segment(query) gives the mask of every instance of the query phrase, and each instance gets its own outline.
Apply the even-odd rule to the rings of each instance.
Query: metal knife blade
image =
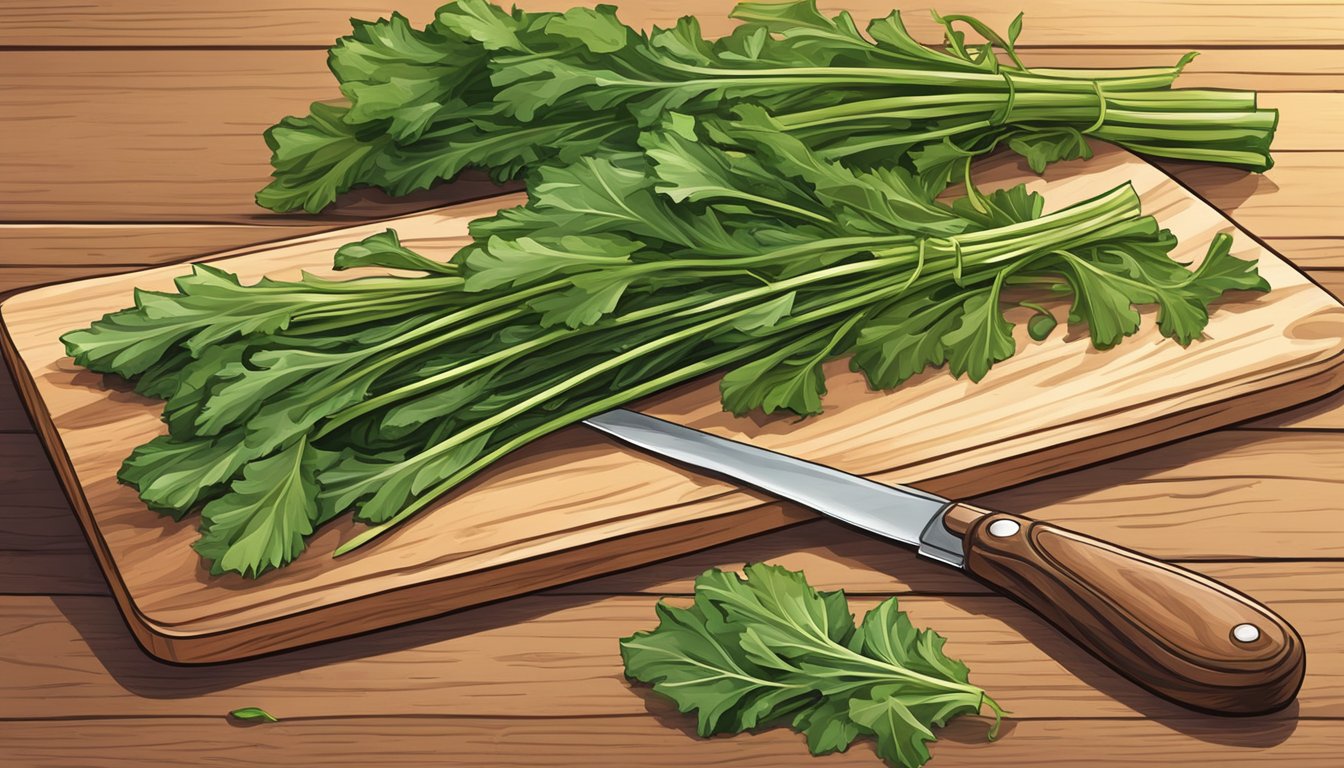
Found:
[[[674,461],[728,477],[740,483],[802,505],[853,526],[917,548],[919,554],[959,568],[964,564],[963,540],[947,531],[940,520],[953,501],[907,487],[886,485],[821,465],[709,434],[629,410],[618,409],[584,420],[585,424],[634,447]]]

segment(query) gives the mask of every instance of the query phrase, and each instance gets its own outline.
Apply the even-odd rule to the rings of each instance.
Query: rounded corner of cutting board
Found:
[[[158,660],[175,664],[199,664],[231,660],[227,658],[214,658],[208,648],[204,637],[170,630],[149,619],[132,605],[123,613],[138,643],[144,651]]]
[[[139,609],[129,594],[122,601],[122,612],[138,644],[150,656],[167,663],[191,666],[241,661],[286,650],[291,650],[343,636],[348,633],[314,632],[311,627],[303,634],[276,628],[258,630],[257,626],[246,624],[220,629],[217,625],[196,627],[191,622],[168,624],[158,622]]]

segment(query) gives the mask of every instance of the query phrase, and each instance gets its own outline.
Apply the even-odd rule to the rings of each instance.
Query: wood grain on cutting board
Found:
[[[129,449],[160,432],[159,405],[73,365],[56,341],[59,334],[128,304],[132,287],[168,288],[185,267],[170,267],[40,288],[4,302],[7,358],[128,621],[143,644],[159,657],[186,663],[240,658],[372,629],[659,559],[809,518],[809,513],[639,455],[581,428],[567,429],[514,454],[374,545],[337,560],[329,554],[356,529],[348,521],[323,528],[297,563],[256,580],[210,576],[188,545],[196,536],[192,519],[176,524],[147,510],[113,475]],[[1204,339],[1185,350],[1159,336],[1152,325],[1109,353],[1092,350],[1080,334],[1059,332],[1041,344],[1020,339],[1021,351],[978,385],[930,371],[892,393],[872,393],[841,361],[829,367],[827,413],[802,422],[778,418],[735,419],[720,410],[714,380],[700,380],[639,404],[642,411],[887,481],[910,482],[951,495],[968,496],[1116,455],[1306,400],[1336,388],[1344,371],[1344,308],[1277,256],[1240,233],[1235,253],[1257,259],[1274,292],[1237,298],[1217,310]],[[1196,261],[1214,233],[1234,225],[1158,170],[1127,153],[1110,149],[1088,163],[1059,164],[1041,181],[1004,158],[982,170],[987,182],[1029,178],[1057,206],[1087,198],[1130,180],[1151,212],[1182,239],[1178,257]],[[381,224],[317,235],[211,261],[248,279],[296,277],[300,268],[324,273],[336,246],[383,228]],[[404,241],[433,257],[447,257],[462,240],[468,220],[519,200],[516,195],[395,219]]]

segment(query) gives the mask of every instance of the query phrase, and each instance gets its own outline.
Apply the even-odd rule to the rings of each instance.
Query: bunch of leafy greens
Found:
[[[947,33],[944,51],[923,47],[908,34],[898,12],[868,23],[865,36],[845,12],[827,19],[811,0],[739,4],[732,15],[743,23],[722,40],[706,41],[692,16],[646,34],[621,24],[611,5],[544,13],[508,12],[484,0],[461,0],[440,9],[429,26],[417,30],[400,14],[375,22],[354,22],[354,31],[330,49],[329,63],[348,104],[314,104],[308,117],[286,118],[267,132],[275,178],[256,198],[267,209],[319,211],[352,186],[375,186],[397,195],[424,188],[474,165],[504,180],[543,160],[570,162],[600,151],[636,149],[640,131],[672,110],[696,115],[723,114],[742,102],[762,106],[778,118],[780,127],[829,158],[860,168],[898,166],[917,173],[918,182],[936,193],[945,187],[966,158],[1005,146],[1025,156],[1037,172],[1054,160],[1090,157],[1089,136],[1149,155],[1229,164],[1255,170],[1267,169],[1277,112],[1257,107],[1254,92],[1170,88],[1191,55],[1173,66],[1129,69],[1050,69],[1025,67],[1014,48],[1022,17],[1002,36],[970,16],[936,17]],[[985,40],[970,44],[962,24]]]
[[[743,731],[782,722],[803,733],[814,756],[847,749],[860,735],[875,738],[877,753],[891,765],[916,768],[930,759],[927,743],[935,740],[933,729],[962,714],[975,714],[987,706],[996,718],[989,735],[993,740],[1004,710],[981,689],[969,683],[967,666],[943,653],[944,638],[930,630],[916,630],[893,597],[871,609],[857,628],[843,592],[816,592],[801,573],[763,564],[748,564],[742,577],[713,568],[696,579],[693,606],[682,609],[658,603],[659,627],[621,640],[626,674],[674,701],[681,712],[696,711],[699,736]]]
[[[931,365],[976,380],[1015,351],[1009,289],[1072,297],[1070,320],[1088,326],[1094,346],[1108,348],[1140,327],[1139,305],[1156,305],[1160,332],[1184,345],[1202,334],[1210,302],[1229,289],[1265,290],[1254,265],[1229,255],[1230,237],[1221,234],[1193,272],[1168,256],[1176,239],[1143,214],[1129,185],[1043,216],[1041,198],[1020,186],[944,204],[901,167],[858,172],[811,151],[760,108],[742,106],[733,121],[676,115],[639,137],[640,152],[605,154],[539,170],[530,182],[528,203],[471,224],[474,241],[446,263],[409,251],[390,230],[339,250],[335,265],[419,270],[424,276],[258,282],[252,286],[203,263],[177,282],[177,293],[138,291],[133,306],[62,337],[78,365],[131,379],[143,395],[164,398],[168,433],[133,451],[119,474],[150,506],[179,518],[199,507],[202,536],[195,547],[219,571],[254,575],[292,560],[318,525],[348,511],[370,526],[340,551],[360,546],[515,448],[557,429],[681,382],[725,368],[721,398],[730,411],[818,413],[825,390],[822,362],[846,354],[874,388],[890,388]],[[1054,321],[1042,311],[1030,324],[1033,336],[1047,334]]]

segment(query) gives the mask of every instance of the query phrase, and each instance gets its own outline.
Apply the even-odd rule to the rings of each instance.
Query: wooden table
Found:
[[[974,582],[823,520],[679,559],[366,636],[234,665],[188,669],[154,661],[133,644],[9,381],[0,384],[0,701],[0,747],[5,765],[695,765],[812,765],[799,737],[785,730],[699,741],[670,705],[623,681],[615,639],[653,624],[652,607],[659,595],[683,595],[702,569],[764,559],[805,570],[817,586],[846,588],[859,611],[895,592],[918,624],[938,627],[974,678],[1014,712],[999,743],[986,744],[983,721],[963,720],[944,730],[933,765],[1262,765],[1337,766],[1344,751],[1344,395],[1100,466],[1025,485],[981,501],[1012,511],[1039,515],[1214,575],[1272,605],[1301,630],[1309,652],[1308,675],[1297,704],[1280,714],[1247,720],[1199,716],[1145,695],[1012,602],[988,594]],[[365,0],[187,3],[164,0],[87,0],[79,5],[0,2],[0,291],[141,267],[486,194],[487,185],[468,181],[393,203],[366,193],[322,217],[268,215],[251,204],[268,171],[260,131],[276,119],[336,93],[324,68],[325,48],[352,16],[375,17],[391,9]],[[1263,176],[1170,162],[1168,168],[1337,294],[1344,294],[1344,55],[1344,4],[1309,0],[1287,3],[1020,0],[1028,15],[1022,47],[1027,64],[1121,66],[1171,61],[1188,48],[1203,50],[1182,84],[1259,89],[1263,104],[1283,110],[1274,170]],[[703,14],[708,33],[722,32],[728,1],[629,2],[629,20],[665,23],[682,11]],[[1000,29],[1011,19],[999,0],[949,0],[941,9],[978,14]],[[263,706],[283,722],[249,728],[228,723],[224,713],[241,706]],[[878,766],[868,745],[814,764]],[[830,0],[866,18],[892,0]],[[396,0],[411,19],[427,20],[435,1]],[[906,6],[919,37],[934,39],[922,6]],[[570,0],[527,0],[527,8],[568,6]]]

